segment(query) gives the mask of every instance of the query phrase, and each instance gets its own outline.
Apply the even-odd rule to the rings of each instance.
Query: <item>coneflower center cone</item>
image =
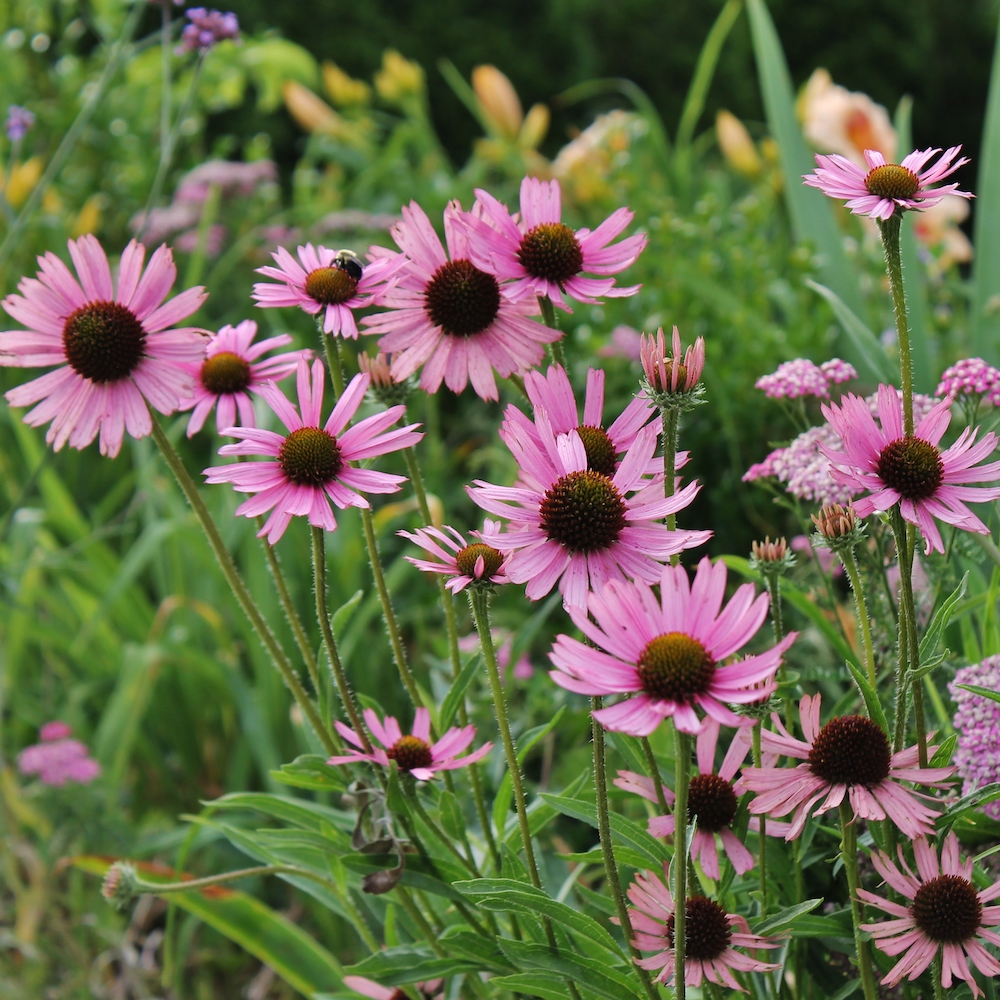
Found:
[[[907,436],[892,441],[881,450],[877,462],[877,469],[879,476],[887,486],[899,492],[902,497],[911,500],[925,499],[933,495],[943,481],[944,469],[939,450],[935,446],[919,437]]]
[[[430,767],[433,761],[431,748],[423,739],[410,735],[404,735],[386,751],[388,759],[396,761],[401,770],[409,771],[416,767],[425,768]]]
[[[638,658],[638,674],[646,693],[663,699],[680,703],[687,702],[692,698],[707,691],[715,672],[716,663],[699,640],[680,632],[672,632],[658,636],[649,642]]]
[[[699,827],[713,833],[727,828],[732,823],[739,805],[731,783],[716,774],[699,774],[690,780],[688,792],[688,823],[696,819]]]
[[[615,447],[604,428],[584,425],[577,428],[577,432],[585,448],[589,469],[609,477],[613,476],[616,469],[615,459],[616,455]]]
[[[915,895],[910,911],[917,927],[935,941],[957,943],[972,938],[981,925],[982,907],[974,886],[965,878],[955,875],[942,875],[922,884]]]
[[[544,223],[533,228],[523,236],[517,254],[518,260],[530,275],[558,283],[564,282],[578,273],[583,266],[583,253],[576,236],[570,228],[561,223]]]
[[[886,164],[872,169],[865,178],[865,185],[870,194],[883,198],[894,199],[903,199],[912,197],[917,191],[919,187],[919,181],[917,175],[907,168],[894,164]]]
[[[343,465],[340,448],[335,438],[325,430],[319,428],[305,427],[288,434],[279,451],[278,461],[285,476],[295,484],[317,486],[325,484],[335,477]]]
[[[546,493],[540,507],[541,526],[550,539],[564,545],[573,551],[586,552],[603,550],[614,543],[625,526],[626,505],[618,489],[610,478],[602,473],[588,470],[572,472],[558,479]]]
[[[809,767],[818,777],[833,784],[872,786],[888,777],[890,771],[891,749],[886,735],[877,724],[861,716],[844,716],[832,719],[818,733],[808,756]]]
[[[356,278],[343,268],[329,266],[316,269],[308,274],[305,281],[305,292],[317,302],[323,305],[339,304],[347,301],[355,294],[358,282]]]
[[[449,335],[471,336],[482,332],[490,326],[498,315],[501,299],[499,285],[495,277],[475,267],[469,260],[459,259],[442,264],[435,272],[425,290],[425,310],[431,321]]]
[[[249,387],[251,380],[251,371],[249,363],[233,352],[222,351],[206,359],[200,371],[200,379],[205,389],[215,395],[232,394],[244,391]]]
[[[685,942],[686,959],[698,961],[712,961],[721,956],[728,946],[731,938],[731,930],[727,914],[724,908],[708,898],[699,896],[687,899],[685,909]],[[666,924],[667,937],[670,947],[674,948],[674,915],[670,914]],[[675,977],[684,976],[684,970],[675,970]]]
[[[476,577],[475,567],[478,560],[482,557],[484,565],[482,577],[489,579],[498,571],[503,560],[503,554],[491,546],[481,543],[473,543],[459,550],[456,556],[456,565],[462,574],[471,577]]]
[[[146,333],[137,317],[130,309],[116,302],[99,301],[88,303],[74,312],[65,320],[62,339],[66,358],[71,367],[81,376],[99,383],[116,381],[126,377],[136,368],[143,356]]]

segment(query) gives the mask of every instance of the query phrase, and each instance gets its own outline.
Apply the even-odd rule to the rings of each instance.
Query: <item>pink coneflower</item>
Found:
[[[661,480],[650,481],[644,476],[656,448],[657,428],[648,425],[641,430],[612,477],[590,469],[586,447],[576,429],[555,438],[544,410],[538,410],[534,419],[540,445],[519,425],[507,425],[500,434],[519,462],[520,479],[514,487],[497,486],[477,480],[467,491],[480,508],[509,520],[508,531],[494,538],[493,544],[508,555],[506,571],[512,583],[527,583],[526,594],[533,601],[547,594],[557,582],[567,604],[584,606],[589,588],[598,588],[609,580],[636,577],[652,582],[659,578],[661,563],[677,552],[706,542],[711,532],[665,530],[660,519],[687,506],[700,488],[695,482],[670,498],[664,498]]]
[[[830,197],[847,199],[845,204],[854,214],[865,215],[877,220],[887,220],[899,211],[918,209],[938,204],[946,194],[971,199],[972,194],[958,190],[958,183],[953,183],[935,188],[929,187],[950,175],[969,161],[966,157],[957,158],[961,145],[946,149],[934,165],[924,168],[928,161],[942,150],[935,148],[915,151],[907,155],[900,164],[888,164],[882,154],[870,149],[864,150],[867,172],[841,155],[816,155],[817,171],[804,177],[804,184],[817,188]]]
[[[309,243],[297,248],[298,261],[282,246],[271,254],[278,266],[263,266],[256,271],[280,283],[261,282],[254,285],[252,296],[261,308],[297,307],[313,317],[323,312],[322,329],[327,334],[356,339],[359,333],[352,311],[372,305],[377,294],[398,268],[399,263],[385,256],[365,264],[349,251],[331,249]]]
[[[641,338],[640,358],[646,381],[647,391],[660,405],[660,396],[665,396],[692,393],[698,386],[705,365],[705,341],[701,336],[682,353],[679,329],[675,325],[672,332],[671,349],[668,353],[663,327],[659,328],[656,334],[643,334]]]
[[[715,772],[714,763],[720,725],[716,720],[709,718],[697,738],[697,760],[700,774],[691,779],[688,792],[688,823],[695,822],[695,830],[689,845],[691,856],[699,861],[704,872],[710,878],[719,879],[720,871],[715,835],[721,838],[724,849],[737,874],[742,874],[754,867],[754,857],[731,829],[738,807],[737,796],[733,787],[733,778],[742,765],[751,746],[751,729],[746,727],[737,730],[720,768]],[[619,771],[614,784],[654,802],[658,801],[652,779],[629,771]],[[646,828],[651,835],[659,837],[673,836],[675,830],[675,815],[650,817]],[[768,822],[765,830],[771,835],[787,832],[787,824]],[[664,785],[662,789],[667,803],[673,806],[674,794]],[[750,822],[750,828],[759,831],[759,819],[755,816]]]
[[[355,976],[344,976],[342,981],[346,987],[372,1000],[409,1000],[408,994],[400,987],[395,988],[387,987],[365,977]],[[435,1000],[440,1000],[443,996],[443,979],[437,979],[424,982],[417,982],[413,984],[422,997]]]
[[[373,710],[365,708],[363,715],[365,723],[372,735],[381,745],[368,754],[363,752],[361,739],[356,732],[338,720],[335,725],[342,737],[358,749],[350,749],[347,755],[330,757],[327,764],[355,763],[364,760],[388,767],[390,760],[395,760],[399,769],[422,781],[431,780],[438,771],[451,770],[471,764],[483,758],[492,749],[492,743],[488,742],[464,757],[457,756],[469,746],[475,735],[475,726],[452,727],[434,743],[430,743],[430,714],[426,708],[420,707],[416,711],[411,735],[403,735],[396,719],[387,715],[382,724]]]
[[[756,596],[752,583],[739,587],[723,611],[727,572],[723,562],[713,565],[706,556],[700,562],[692,585],[684,566],[663,566],[658,599],[644,581],[614,581],[590,593],[586,606],[568,608],[573,622],[594,645],[587,645],[566,635],[558,635],[549,658],[557,669],[549,673],[557,684],[576,693],[592,695],[635,693],[634,697],[593,713],[606,729],[648,737],[665,717],[672,717],[679,731],[699,734],[707,723],[697,716],[696,707],[723,724],[733,726],[751,725],[753,720],[734,714],[724,703],[748,703],[766,699],[774,691],[774,674],[797,633],[789,633],[779,644],[764,652],[727,665],[719,665],[752,639],[767,616],[768,594]]]
[[[436,558],[428,560],[405,556],[406,560],[423,571],[452,575],[445,585],[453,593],[458,593],[470,584],[505,584],[509,582],[504,569],[504,555],[491,544],[500,531],[500,523],[485,519],[483,532],[471,532],[478,540],[470,543],[457,531],[449,526],[441,528],[430,526],[411,532],[399,530],[398,534],[413,542]]]
[[[955,978],[967,981],[974,997],[983,995],[968,964],[969,960],[986,977],[1000,977],[1000,962],[986,951],[982,944],[1000,945],[1000,934],[987,928],[1000,925],[1000,906],[983,906],[1000,895],[1000,881],[984,890],[977,890],[973,882],[973,861],[960,862],[958,840],[954,832],[949,832],[944,841],[939,862],[937,850],[922,837],[913,841],[917,875],[908,867],[899,848],[900,869],[883,851],[872,851],[871,860],[878,872],[890,887],[910,902],[909,907],[893,902],[864,889],[858,889],[858,896],[864,901],[889,913],[895,919],[860,926],[870,932],[879,950],[890,956],[904,955],[882,980],[883,985],[894,986],[905,977],[912,981],[922,974],[936,957],[941,956],[941,986],[949,990]]]
[[[803,760],[793,768],[770,766],[745,769],[736,786],[741,791],[748,789],[758,794],[749,807],[751,813],[783,816],[795,811],[786,840],[799,836],[808,817],[838,806],[846,796],[856,817],[868,820],[890,820],[910,839],[932,833],[939,810],[931,806],[929,796],[906,789],[900,782],[904,781],[939,788],[955,773],[955,767],[918,768],[918,748],[914,746],[893,754],[885,733],[873,720],[860,716],[839,716],[820,727],[820,696],[804,695],[800,703],[800,718],[805,742],[792,738],[776,714],[771,717],[777,731],[761,730],[761,744],[764,751]]]
[[[610,277],[583,277],[583,273],[605,276],[616,274],[633,264],[646,245],[646,234],[637,234],[609,245],[632,221],[634,213],[624,207],[617,210],[593,231],[582,229],[575,232],[561,221],[561,192],[558,180],[545,181],[525,176],[520,187],[520,218],[513,217],[507,207],[481,188],[475,192],[482,209],[483,221],[471,218],[467,221],[472,261],[501,280],[512,279],[513,283],[503,290],[506,295],[518,299],[528,296],[547,296],[554,303],[568,310],[564,295],[583,303],[595,304],[599,296],[622,297],[636,294],[641,286],[615,287],[615,279]]]
[[[60,786],[70,782],[84,784],[89,783],[99,776],[101,769],[97,761],[91,758],[87,747],[80,741],[69,738],[72,731],[65,723],[55,721],[43,725],[39,732],[40,742],[22,750],[18,756],[18,768],[25,775],[37,774],[43,785]]]
[[[414,430],[417,424],[382,433],[404,415],[402,406],[393,407],[345,429],[362,402],[370,377],[361,373],[352,379],[324,425],[320,425],[325,372],[321,360],[314,361],[311,374],[308,362],[300,358],[297,372],[298,412],[274,384],[261,386],[259,393],[290,432],[286,435],[265,429],[232,427],[224,432],[240,441],[220,448],[220,455],[265,455],[273,460],[214,467],[204,470],[207,483],[232,483],[238,492],[258,494],[242,503],[235,514],[250,517],[273,511],[257,536],[266,535],[270,544],[276,544],[295,515],[308,515],[310,524],[333,532],[337,526],[329,502],[340,508],[371,506],[360,493],[395,493],[406,477],[353,467],[351,463],[411,446],[424,436]]]
[[[1000,497],[1000,487],[973,487],[963,484],[993,481],[1000,477],[1000,461],[974,467],[995,450],[997,437],[990,431],[976,444],[977,429],[966,427],[956,442],[943,452],[937,447],[951,420],[951,399],[940,401],[921,419],[912,436],[904,436],[901,400],[894,386],[880,385],[878,392],[878,411],[881,427],[876,424],[864,399],[849,393],[839,404],[824,405],[821,411],[842,439],[844,451],[823,450],[831,462],[834,477],[853,491],[869,490],[869,495],[852,501],[857,515],[863,518],[875,511],[886,511],[899,502],[902,518],[918,526],[924,537],[926,552],[945,550],[935,518],[964,530],[990,534],[985,524],[966,506],[965,501],[983,502]]]
[[[205,350],[205,359],[199,364],[184,365],[196,379],[193,397],[180,401],[179,410],[194,409],[187,430],[188,438],[200,431],[213,407],[217,405],[216,422],[220,433],[226,428],[239,424],[252,427],[256,425],[253,404],[248,392],[257,393],[265,382],[280,380],[296,369],[300,357],[310,361],[313,353],[309,350],[298,350],[277,355],[258,361],[267,351],[293,343],[290,335],[282,334],[251,345],[257,333],[257,324],[251,320],[245,320],[236,326],[225,325],[211,338]]]
[[[469,237],[461,222],[468,216],[454,200],[443,212],[447,253],[424,211],[414,201],[402,209],[403,220],[392,228],[393,238],[404,254],[381,259],[403,259],[409,262],[379,300],[392,310],[364,318],[369,333],[382,335],[378,347],[393,355],[391,371],[394,379],[401,380],[421,369],[420,386],[429,392],[436,392],[443,381],[453,392],[461,392],[470,380],[477,395],[487,400],[499,399],[493,369],[505,378],[539,364],[544,354],[543,344],[558,340],[561,334],[528,317],[539,312],[535,301],[516,303],[503,294],[497,276],[476,266],[470,258]]]
[[[39,404],[23,418],[32,427],[52,422],[45,438],[57,451],[66,443],[82,450],[100,433],[100,453],[113,457],[119,453],[125,432],[137,439],[151,434],[152,425],[147,403],[163,414],[172,413],[191,388],[191,378],[183,365],[202,361],[205,342],[203,330],[173,325],[197,311],[207,296],[201,287],[192,288],[163,303],[177,275],[171,252],[165,245],[155,251],[143,272],[145,248],[133,239],[122,254],[116,293],[106,253],[92,234],[67,244],[80,281],[51,251],[38,258],[38,279],[22,278],[19,293],[10,295],[2,302],[5,310],[28,329],[0,333],[0,365],[23,367],[62,366],[5,394],[10,405],[17,407]]]
[[[735,950],[740,947],[753,950],[779,947],[779,941],[750,933],[749,925],[743,916],[728,913],[717,903],[703,896],[687,898],[685,909],[685,960],[684,981],[687,986],[700,987],[704,980],[745,992],[733,972],[762,972],[777,969],[778,965],[761,961]],[[631,902],[630,917],[635,934],[633,944],[637,949],[658,953],[650,957],[634,960],[641,967],[656,974],[656,981],[665,984],[673,982],[675,975],[674,926],[675,902],[667,885],[655,872],[647,871],[636,876],[627,893]]]

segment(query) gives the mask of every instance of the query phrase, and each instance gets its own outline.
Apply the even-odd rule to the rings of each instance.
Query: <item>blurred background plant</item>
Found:
[[[70,0],[11,0],[0,13],[0,107],[25,107],[35,118],[9,124],[1,158],[0,287],[10,292],[38,254],[93,231],[114,256],[132,235],[174,246],[182,284],[205,283],[212,295],[196,321],[213,329],[254,316],[267,332],[292,332],[299,347],[317,346],[308,318],[291,310],[250,311],[252,276],[274,247],[310,241],[363,252],[372,241],[384,244],[401,205],[414,198],[435,218],[453,197],[468,206],[478,185],[511,204],[524,173],[559,178],[570,224],[589,225],[627,203],[650,244],[628,277],[643,293],[561,317],[576,381],[596,354],[607,371],[609,413],[637,391],[639,331],[678,324],[687,342],[705,336],[709,400],[683,426],[691,476],[705,484],[688,524],[715,530],[714,554],[747,552],[754,537],[807,534],[808,514],[741,480],[746,469],[800,430],[752,385],[791,357],[851,359],[869,391],[894,345],[876,232],[786,179],[809,169],[808,149],[856,157],[866,145],[886,151],[963,142],[986,171],[1000,150],[981,141],[997,6],[976,1],[955,18],[927,0],[909,4],[904,18],[895,3],[769,4],[777,34],[760,0],[664,5],[650,0],[512,3],[485,8],[468,0],[400,6],[373,0],[318,19],[308,5],[236,4],[243,33],[204,52],[172,52],[185,17],[181,8]],[[291,986],[237,949],[205,914],[172,915],[171,946],[164,954],[165,905],[148,899],[126,923],[102,904],[92,880],[59,860],[83,851],[223,870],[243,858],[219,826],[182,824],[177,817],[229,791],[282,791],[274,772],[315,747],[225,589],[208,550],[191,536],[189,511],[146,441],[131,442],[117,459],[46,450],[39,435],[0,409],[0,852],[0,997],[187,996],[292,997]],[[972,351],[997,362],[997,340],[989,336],[996,299],[982,276],[1000,252],[984,243],[985,263],[973,271],[966,202],[946,200],[937,211],[918,214],[907,260],[919,390],[931,393],[944,366]],[[461,485],[477,476],[501,482],[513,469],[494,436],[502,409],[465,396],[419,396],[409,408],[430,430],[422,460],[434,506],[463,529],[477,518]],[[362,690],[393,712],[395,678],[353,511],[330,541],[330,583],[343,659]],[[419,525],[414,503],[400,498],[377,509],[376,524],[409,647],[435,697],[450,684],[432,590],[418,585],[394,531]],[[797,670],[842,694],[820,637],[854,637],[849,596],[804,558],[796,579],[808,617]],[[90,747],[103,772],[93,783],[54,788],[17,771],[16,756],[50,719],[64,719]],[[973,577],[952,642],[965,662],[1000,653],[993,614],[1000,579],[983,574],[972,550],[959,555]],[[249,886],[344,959],[360,954],[350,919],[278,882]],[[587,718],[578,712],[541,738],[526,767],[539,787],[563,788],[586,764]],[[230,518],[237,499],[222,489],[205,493],[272,624],[292,646],[252,525]],[[502,594],[493,620],[515,634],[508,658],[541,662],[563,612],[550,600],[524,621],[521,598]],[[544,722],[566,699],[541,672],[518,667],[507,678],[521,734]],[[310,623],[309,532],[295,523],[280,546],[296,602]],[[175,145],[149,216],[146,205],[162,164],[165,78]],[[218,442],[209,434],[183,445],[189,469],[211,465]],[[579,825],[563,817],[553,829],[567,848],[580,838]],[[935,586],[954,585],[953,568],[928,564]],[[166,78],[160,31],[164,14],[173,25]],[[787,66],[776,36],[797,39]],[[969,180],[983,214],[996,203]],[[0,389],[17,378],[0,369]]]

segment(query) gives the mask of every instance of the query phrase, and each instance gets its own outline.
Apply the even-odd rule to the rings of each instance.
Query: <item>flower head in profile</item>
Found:
[[[253,297],[260,308],[297,307],[310,315],[321,317],[323,333],[355,339],[359,336],[353,311],[373,304],[376,294],[383,288],[401,262],[396,262],[389,258],[380,258],[366,264],[349,251],[332,249],[308,243],[297,248],[298,261],[282,246],[271,254],[277,265],[258,268],[257,272],[277,282],[259,282],[254,285]]]
[[[292,338],[286,333],[253,344],[258,325],[252,320],[244,320],[236,326],[226,325],[210,338],[202,362],[185,366],[196,379],[193,395],[180,403],[179,410],[193,410],[187,429],[188,438],[201,430],[211,410],[215,407],[217,428],[220,432],[237,424],[256,426],[253,404],[249,392],[257,393],[264,383],[282,379],[295,370],[300,358],[311,360],[311,350],[297,350],[262,358],[268,351],[291,344]]]
[[[509,583],[504,566],[505,555],[490,544],[500,532],[500,523],[485,519],[483,532],[471,532],[477,540],[469,542],[456,530],[448,526],[441,528],[430,526],[412,532],[402,531],[398,533],[422,548],[434,558],[422,559],[406,556],[407,561],[423,571],[451,575],[445,585],[454,594],[471,585],[488,585]]]
[[[697,735],[708,724],[695,710],[699,709],[722,724],[736,727],[753,724],[751,719],[736,715],[725,703],[743,704],[765,700],[775,689],[774,674],[798,633],[789,633],[779,644],[762,653],[724,664],[756,634],[766,617],[769,604],[768,594],[755,595],[753,584],[741,585],[723,610],[727,571],[722,561],[713,566],[706,556],[699,564],[692,584],[683,566],[662,567],[659,599],[644,581],[614,581],[590,593],[586,607],[569,607],[570,617],[592,645],[559,634],[549,656],[556,669],[549,673],[555,682],[568,690],[587,695],[634,694],[631,698],[594,712],[594,716],[606,729],[648,737],[664,718],[671,717],[679,731]]]
[[[239,36],[239,25],[237,15],[231,12],[223,12],[213,9],[208,11],[205,7],[188,8],[186,15],[189,22],[182,31],[179,45],[175,49],[176,54],[183,54],[194,51],[205,53],[212,49],[217,43],[226,40],[236,40]]]
[[[613,275],[624,270],[637,260],[647,241],[645,234],[637,234],[611,244],[633,220],[635,214],[625,207],[617,210],[594,230],[582,229],[575,232],[562,221],[561,192],[558,180],[545,181],[525,176],[520,187],[520,215],[512,216],[508,208],[485,190],[477,189],[475,193],[482,208],[482,219],[471,218],[466,220],[473,263],[502,280],[512,280],[503,293],[515,299],[538,296],[547,298],[566,310],[566,297],[588,304],[596,303],[599,297],[623,297],[636,294],[640,286],[616,287]]]
[[[937,447],[951,420],[951,402],[948,398],[935,405],[920,421],[912,436],[904,436],[901,399],[895,387],[881,384],[878,393],[878,412],[881,426],[877,425],[864,399],[849,393],[839,404],[823,405],[823,414],[841,438],[843,451],[823,449],[835,479],[855,492],[867,491],[868,495],[853,500],[854,511],[862,518],[876,511],[886,511],[898,503],[904,519],[918,526],[924,538],[926,552],[945,550],[935,518],[964,530],[988,534],[988,527],[966,506],[966,502],[984,502],[1000,498],[1000,487],[974,487],[965,484],[989,482],[1000,478],[1000,461],[978,465],[996,449],[997,435],[990,431],[976,442],[977,430],[968,426],[945,452]]]
[[[900,164],[887,163],[882,153],[869,149],[864,150],[867,171],[840,155],[816,155],[817,171],[804,177],[805,185],[817,188],[830,197],[846,199],[846,205],[854,214],[867,216],[880,221],[887,220],[897,213],[936,205],[946,194],[970,199],[973,194],[959,190],[956,182],[937,187],[932,187],[968,162],[968,158],[958,156],[962,146],[948,148],[931,166],[926,165],[941,149],[934,148],[915,151],[907,155]]]
[[[458,757],[471,743],[475,735],[475,726],[469,725],[461,728],[453,727],[434,743],[430,742],[430,714],[425,707],[416,710],[411,734],[404,736],[395,717],[386,716],[383,724],[372,709],[365,709],[363,715],[365,723],[374,738],[382,746],[376,746],[370,754],[363,752],[363,744],[358,734],[339,720],[335,722],[338,733],[356,749],[350,749],[347,755],[330,757],[328,761],[331,765],[356,762],[366,760],[388,768],[390,759],[396,761],[398,769],[421,781],[431,780],[438,771],[451,770],[471,764],[483,758],[492,749],[492,744],[488,742],[466,756]]]
[[[940,854],[923,836],[914,840],[913,848],[917,871],[913,872],[906,863],[900,846],[898,867],[885,852],[871,851],[871,861],[886,883],[909,904],[893,902],[865,889],[858,889],[858,895],[863,901],[888,913],[894,919],[860,926],[871,934],[876,947],[889,956],[903,955],[881,982],[890,988],[904,979],[914,980],[924,972],[935,958],[941,958],[941,986],[949,991],[957,978],[966,981],[974,997],[984,994],[974,977],[970,964],[985,977],[1000,977],[1000,962],[983,948],[985,944],[1000,946],[1000,934],[991,928],[1000,925],[1000,906],[985,905],[1000,896],[1000,880],[986,889],[978,890],[973,882],[973,861],[960,861],[958,838],[951,830],[945,838]]]
[[[352,463],[408,447],[421,439],[415,424],[388,431],[403,415],[403,406],[391,408],[347,427],[363,400],[370,378],[363,373],[353,377],[325,423],[321,425],[324,369],[321,360],[314,361],[311,372],[307,360],[299,359],[297,372],[298,412],[274,384],[263,385],[258,392],[284,424],[288,434],[250,427],[232,427],[224,432],[240,441],[220,448],[220,455],[265,456],[268,461],[212,467],[204,471],[207,483],[232,483],[236,491],[255,494],[238,507],[235,514],[252,517],[272,511],[260,532],[273,545],[280,539],[294,516],[307,515],[311,525],[333,531],[338,527],[329,503],[341,508],[370,506],[364,493],[392,493],[398,490],[405,477],[354,467]]]
[[[671,341],[671,350],[668,352],[664,330],[660,327],[655,336],[651,334],[643,334],[641,338],[640,357],[644,377],[642,381],[644,392],[662,413],[673,411],[683,412],[691,409],[704,401],[704,387],[700,382],[705,363],[705,341],[701,336],[683,352],[679,330],[674,325]]]
[[[97,761],[91,758],[87,747],[80,741],[71,738],[71,728],[63,722],[51,722],[42,726],[39,733],[40,742],[22,750],[18,756],[18,768],[24,775],[37,775],[43,784],[51,786],[61,786],[69,782],[87,784],[99,776],[101,769]]]
[[[762,972],[777,969],[777,965],[753,958],[738,949],[754,950],[779,947],[780,941],[752,934],[744,916],[728,913],[717,903],[703,896],[687,898],[685,909],[685,959],[684,980],[687,986],[700,987],[705,980],[745,992],[734,972]],[[675,901],[665,881],[652,871],[638,873],[627,894],[631,904],[629,914],[634,932],[633,945],[641,951],[656,952],[651,957],[634,960],[641,967],[655,974],[655,981],[665,984],[672,983],[676,977],[674,942]]]
[[[38,278],[22,278],[18,294],[7,295],[2,307],[27,329],[0,332],[0,365],[19,367],[60,366],[40,377],[6,393],[7,400],[15,408],[37,404],[24,418],[31,427],[51,423],[45,439],[58,450],[67,443],[82,450],[100,433],[100,453],[113,457],[119,453],[125,432],[137,439],[151,434],[152,425],[147,403],[163,414],[173,413],[192,388],[192,379],[184,364],[200,362],[204,358],[205,330],[175,325],[197,311],[207,296],[202,287],[194,287],[164,302],[177,276],[171,252],[165,245],[156,250],[144,270],[145,247],[133,240],[122,254],[116,287],[105,251],[91,234],[67,244],[78,277],[51,251],[38,258]]]
[[[405,262],[392,285],[379,298],[390,310],[363,319],[368,333],[380,334],[379,349],[392,354],[391,376],[399,381],[421,369],[420,385],[426,392],[437,392],[443,382],[454,392],[462,392],[470,381],[477,394],[486,401],[499,399],[493,370],[505,378],[539,364],[544,356],[544,344],[558,340],[561,334],[530,318],[538,312],[537,302],[514,302],[505,294],[498,276],[477,266],[472,260],[470,240],[462,221],[473,216],[451,201],[443,214],[447,254],[426,213],[414,202],[402,208],[402,221],[393,227],[392,235],[403,254],[396,255],[384,250],[377,258]]]
[[[652,582],[658,579],[664,561],[673,554],[706,542],[711,532],[664,529],[662,518],[687,506],[700,488],[694,483],[667,499],[663,495],[662,481],[645,477],[656,447],[657,429],[650,424],[641,429],[612,476],[591,469],[586,448],[578,430],[556,436],[543,409],[534,414],[537,439],[516,423],[501,428],[501,436],[519,462],[520,480],[514,487],[497,486],[478,480],[466,489],[474,501],[487,512],[507,519],[507,531],[494,537],[493,545],[508,556],[505,572],[513,583],[527,583],[526,594],[533,601],[545,596],[557,582],[567,605],[584,606],[589,588],[598,588],[607,581],[638,577]]]
[[[802,831],[808,817],[836,807],[847,798],[856,817],[868,820],[890,820],[909,838],[931,833],[938,812],[927,795],[909,790],[900,783],[904,781],[936,788],[944,787],[956,768],[919,768],[916,745],[893,754],[886,733],[872,720],[861,716],[841,716],[820,725],[821,697],[805,695],[800,702],[800,719],[805,741],[792,738],[776,715],[771,715],[776,731],[761,730],[761,748],[768,753],[792,757],[803,762],[790,769],[771,765],[745,769],[736,786],[741,791],[748,789],[758,794],[749,807],[751,814],[781,816],[794,813],[786,840],[795,839]]]

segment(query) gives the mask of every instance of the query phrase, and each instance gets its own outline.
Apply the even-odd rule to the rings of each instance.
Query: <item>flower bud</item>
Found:
[[[479,65],[472,70],[472,86],[478,100],[483,115],[494,130],[506,139],[516,140],[519,136],[524,116],[520,100],[509,78],[493,65]]]
[[[371,376],[370,393],[386,407],[405,403],[410,391],[409,380],[395,381],[391,374],[391,358],[380,352],[374,357],[363,352],[358,355],[358,362],[361,371]]]
[[[102,884],[101,893],[105,900],[118,910],[124,910],[139,893],[135,867],[125,862],[115,862],[109,869]]]
[[[525,117],[520,132],[518,141],[521,147],[528,149],[535,149],[540,145],[548,131],[550,120],[550,112],[547,106],[539,103],[532,106]]]
[[[383,54],[382,68],[374,77],[375,88],[381,98],[389,103],[396,103],[408,96],[420,94],[424,87],[424,74],[421,66],[404,58],[397,50],[387,49]]]
[[[325,89],[333,104],[342,107],[350,107],[369,104],[372,94],[372,89],[366,82],[352,78],[332,61],[325,61],[322,67],[322,76]]]
[[[673,410],[689,410],[703,401],[703,386],[699,385],[705,362],[705,339],[701,337],[688,347],[681,358],[681,343],[679,331],[675,325],[672,335],[671,353],[667,352],[665,335],[661,326],[656,335],[643,334],[640,343],[640,359],[644,374],[644,388],[647,394],[662,412]]]
[[[716,136],[721,150],[726,160],[738,173],[751,178],[756,176],[762,171],[762,163],[749,132],[740,120],[726,110],[719,110],[716,120]]]
[[[763,542],[753,541],[750,564],[753,569],[764,575],[782,575],[795,564],[795,554],[790,550],[784,537],[772,541],[767,536]]]
[[[828,541],[832,541],[853,532],[857,525],[857,518],[853,508],[849,505],[845,507],[836,503],[823,505],[818,515],[812,515],[812,520],[818,532]]]

